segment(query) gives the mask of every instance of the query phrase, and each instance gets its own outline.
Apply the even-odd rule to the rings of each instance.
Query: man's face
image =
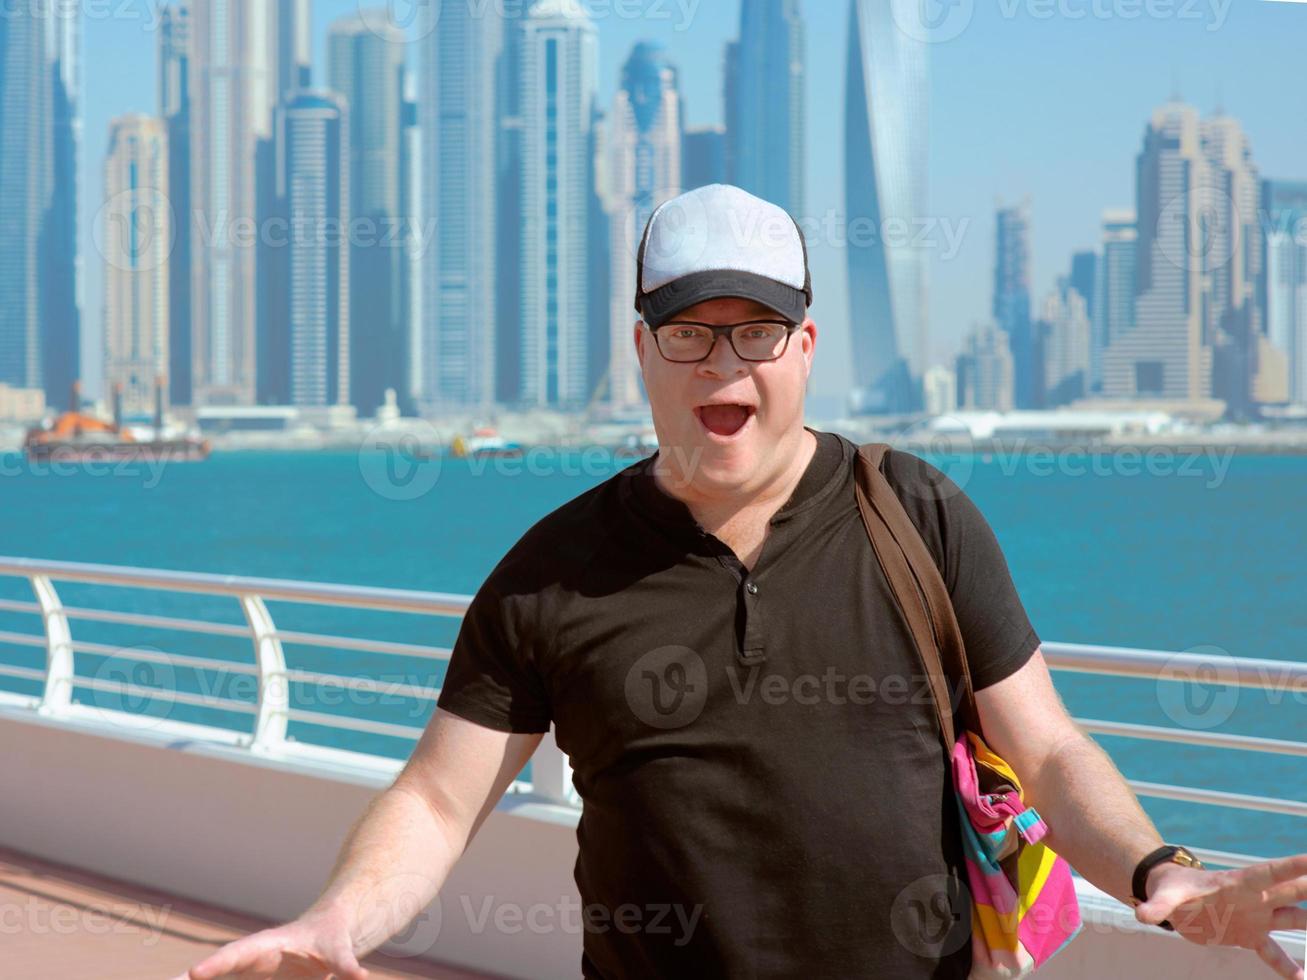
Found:
[[[636,325],[635,341],[661,452],[659,457],[680,470],[676,475],[704,494],[746,491],[766,483],[798,449],[803,431],[803,402],[816,339],[816,326],[810,318],[790,336],[784,355],[774,361],[754,362],[739,359],[726,336],[718,337],[707,359],[692,364],[666,361],[643,322]],[[768,307],[743,298],[720,298],[702,302],[676,315],[671,322],[687,320],[716,325],[783,319]],[[741,417],[744,423],[727,435]]]

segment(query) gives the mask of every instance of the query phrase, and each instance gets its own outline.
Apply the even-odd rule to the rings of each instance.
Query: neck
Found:
[[[795,435],[778,444],[776,454],[782,461],[781,466],[762,482],[760,486],[742,488],[731,492],[705,492],[678,472],[668,474],[667,467],[656,465],[653,472],[657,484],[666,494],[684,502],[695,518],[705,529],[711,531],[740,517],[753,517],[764,523],[790,499],[816,451],[817,439],[810,430],[802,426]],[[675,467],[674,454],[667,462]]]

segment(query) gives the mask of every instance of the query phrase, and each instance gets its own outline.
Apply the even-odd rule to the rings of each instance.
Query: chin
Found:
[[[687,473],[700,485],[715,485],[723,487],[735,487],[751,478],[756,471],[760,462],[760,441],[756,432],[742,433],[724,440],[709,433],[695,433],[695,440],[687,444],[683,460]]]

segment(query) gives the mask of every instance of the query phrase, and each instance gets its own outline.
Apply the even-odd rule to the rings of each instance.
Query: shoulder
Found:
[[[534,521],[500,559],[487,576],[486,584],[501,596],[537,596],[558,588],[565,588],[580,575],[611,533],[619,504],[617,480],[623,475],[619,473],[560,505]]]
[[[979,509],[962,488],[967,479],[955,480],[950,474],[955,468],[945,462],[945,469],[914,453],[890,447],[882,456],[880,469],[911,521],[927,544],[941,569],[947,568],[950,553],[970,537],[969,531],[986,522]]]

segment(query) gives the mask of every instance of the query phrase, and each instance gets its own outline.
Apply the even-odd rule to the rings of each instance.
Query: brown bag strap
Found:
[[[855,465],[855,492],[862,517],[879,563],[891,586],[926,669],[940,727],[947,749],[950,753],[956,740],[950,678],[958,678],[960,701],[956,712],[964,728],[981,733],[964,645],[945,582],[932,554],[881,470],[882,460],[891,447],[880,442],[860,445]]]

